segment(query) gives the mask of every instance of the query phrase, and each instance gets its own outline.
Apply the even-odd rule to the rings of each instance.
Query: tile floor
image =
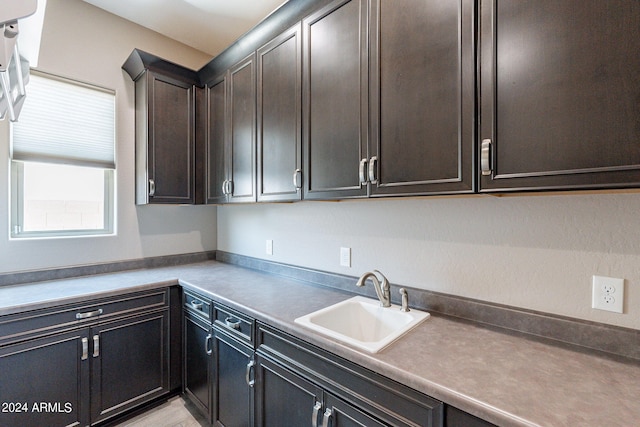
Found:
[[[190,404],[180,397],[174,397],[165,403],[149,410],[135,417],[118,424],[112,427],[201,427],[208,426],[207,421],[193,410],[189,410]]]

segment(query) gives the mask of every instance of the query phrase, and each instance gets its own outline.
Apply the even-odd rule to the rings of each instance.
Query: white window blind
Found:
[[[115,92],[67,81],[59,78],[46,77],[33,72],[30,77],[29,91],[19,119],[12,127],[12,156],[13,160],[61,163],[80,166],[91,166],[111,169],[115,169],[114,148]]]

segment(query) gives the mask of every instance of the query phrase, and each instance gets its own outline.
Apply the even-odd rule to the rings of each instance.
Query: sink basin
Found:
[[[400,312],[400,307],[396,305],[386,308],[381,307],[378,300],[357,296],[295,319],[295,322],[330,337],[371,353],[377,353],[429,317],[429,313],[412,309],[408,312]]]

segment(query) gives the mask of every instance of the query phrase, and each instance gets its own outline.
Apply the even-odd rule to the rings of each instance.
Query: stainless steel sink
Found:
[[[377,353],[429,317],[429,313],[413,309],[408,312],[400,312],[400,307],[396,305],[386,308],[380,306],[379,301],[361,296],[357,296],[298,318],[295,322],[327,336],[371,353]]]

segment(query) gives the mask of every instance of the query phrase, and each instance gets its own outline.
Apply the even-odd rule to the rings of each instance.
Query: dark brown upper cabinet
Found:
[[[201,170],[196,166],[196,125],[195,114],[196,92],[203,90],[197,86],[198,78],[196,72],[163,60],[145,52],[135,49],[122,67],[135,82],[136,136],[136,204],[158,203],[163,204],[188,204],[201,203],[203,199],[196,188],[196,181],[200,179]]]
[[[303,141],[305,165],[304,199],[321,199],[367,197],[367,185],[361,183],[361,159],[366,158],[368,139],[368,67],[367,34],[368,0],[336,0],[303,20]]]
[[[301,105],[302,53],[301,28],[298,24],[257,50],[257,130],[257,201],[293,201],[300,200],[302,196],[302,136],[301,123],[302,109]]]
[[[253,54],[229,70],[228,97],[229,107],[229,130],[228,134],[230,150],[228,177],[230,182],[228,195],[230,203],[239,202],[256,202],[256,91],[255,56]]]
[[[409,195],[474,192],[474,119],[475,109],[474,78],[474,1],[407,0],[393,1],[376,0],[371,2],[370,25],[370,111],[371,129],[368,159],[363,159],[364,181],[370,182],[370,196]]]
[[[208,172],[207,203],[239,203],[256,201],[256,86],[255,65],[255,55],[252,54],[236,64],[223,75],[209,83],[208,88],[209,121],[208,126],[208,141],[207,146]]]
[[[480,129],[478,153],[480,157],[480,191],[546,190],[639,187],[640,180],[640,2],[633,0],[542,0],[531,2],[508,0],[481,0],[480,13]]]
[[[227,76],[226,74],[210,83],[207,88],[208,119],[207,132],[208,132],[207,141],[206,157],[207,163],[207,181],[206,200],[208,204],[219,204],[227,201],[227,193],[228,189],[227,178],[228,152],[229,150],[227,142],[227,94]]]

